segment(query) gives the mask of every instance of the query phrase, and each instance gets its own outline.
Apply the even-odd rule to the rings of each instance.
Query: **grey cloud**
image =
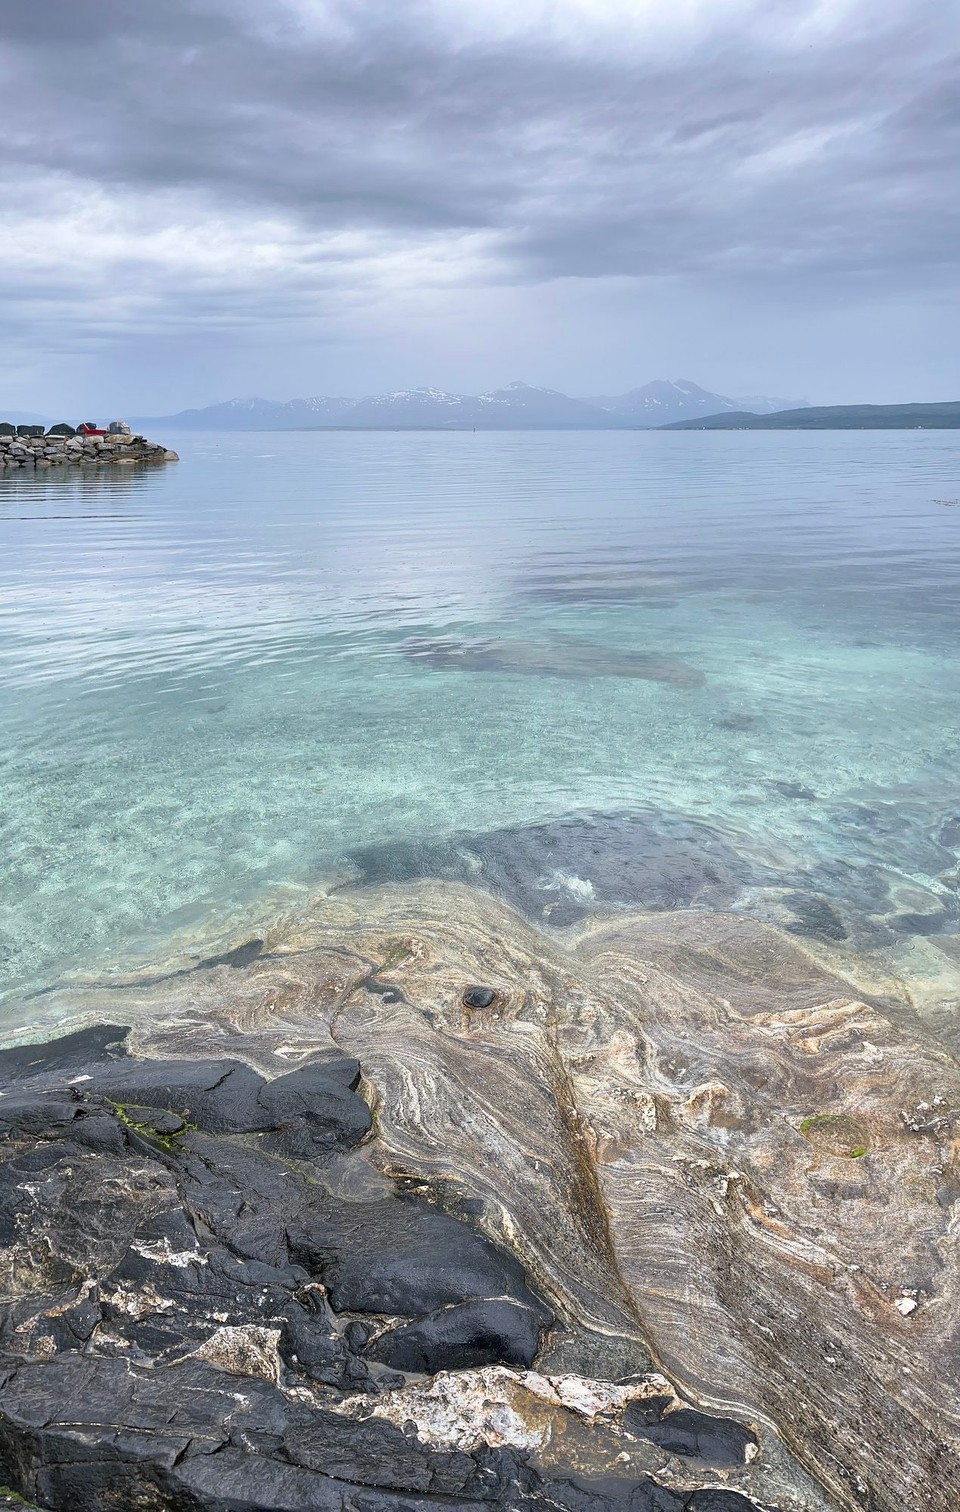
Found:
[[[680,328],[697,287],[731,310],[747,289],[767,301],[758,332],[778,298],[786,305],[847,304],[855,284],[876,315],[889,298],[899,313],[955,280],[960,227],[957,27],[954,0],[758,0],[708,0],[673,10],[671,0],[620,6],[623,25],[611,24],[619,0],[556,0],[553,23],[501,25],[495,0],[226,0],[8,0],[0,20],[0,180],[5,222],[0,271],[7,341],[60,357],[116,348],[121,367],[149,336],[216,341],[259,330],[278,352],[308,340],[368,343],[373,354],[421,329],[456,350],[448,288],[459,283],[500,311],[508,342],[518,307],[496,291],[527,290],[530,332],[517,334],[517,351],[567,317],[577,331],[591,328],[577,285],[593,286],[609,349],[619,327],[609,288],[673,302]],[[427,359],[412,380],[443,380]],[[709,387],[732,388],[736,380],[706,372]],[[790,390],[799,385],[787,371],[768,380]],[[384,386],[377,360],[371,362],[371,388]],[[468,387],[472,378],[447,371],[447,382]],[[521,371],[505,352],[503,377]]]
[[[7,149],[20,163],[64,169],[122,187],[184,186],[219,200],[278,208],[311,226],[485,228],[503,236],[504,254],[518,276],[658,273],[674,267],[757,271],[797,259],[811,268],[939,261],[954,235],[958,120],[951,86],[957,62],[943,54],[950,32],[950,5],[899,0],[878,27],[875,8],[857,3],[833,31],[797,46],[759,26],[753,13],[663,59],[599,32],[586,48],[548,35],[460,40],[454,20],[441,27],[425,6],[343,2],[332,7],[338,26],[319,39],[303,32],[282,5],[224,9],[188,0],[147,7],[121,0],[32,0],[29,25],[8,27]],[[831,128],[837,133],[807,160],[743,172],[749,156]],[[264,31],[264,11],[288,22]]]

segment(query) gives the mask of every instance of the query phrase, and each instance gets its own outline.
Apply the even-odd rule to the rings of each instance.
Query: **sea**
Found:
[[[771,920],[822,953],[858,959],[877,980],[897,977],[942,1026],[960,1006],[960,440],[956,431],[858,432],[321,432],[158,434],[182,459],[163,467],[21,474],[0,479],[0,1034],[28,1028],[51,988],[114,979],[241,945],[295,898],[320,909],[336,889],[434,874],[497,890],[549,930],[575,930],[589,915],[625,909],[721,908]]]

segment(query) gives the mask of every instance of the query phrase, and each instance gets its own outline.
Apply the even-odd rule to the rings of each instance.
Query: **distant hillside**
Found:
[[[700,429],[719,430],[742,429],[873,429],[960,428],[960,401],[936,403],[812,407],[793,409],[762,415],[745,411],[717,413],[703,418],[675,422],[660,428],[675,430]]]
[[[591,398],[588,402],[632,425],[662,427],[668,423],[716,415],[725,411],[738,412],[745,410],[758,414],[785,409],[800,402],[762,396],[734,399],[705,390],[689,380],[666,381],[657,380],[623,395]]]
[[[557,428],[562,429],[660,428],[667,421],[713,415],[722,407],[735,413],[745,404],[707,391],[688,381],[671,383],[659,380],[622,396],[595,400],[576,399],[554,390],[515,382],[475,397],[424,387],[362,398],[320,397],[279,402],[259,398],[230,400],[224,403],[165,416],[131,417],[138,429],[277,430],[330,427],[392,429],[414,428],[487,429]],[[752,402],[759,408],[782,406],[783,401],[760,399]]]

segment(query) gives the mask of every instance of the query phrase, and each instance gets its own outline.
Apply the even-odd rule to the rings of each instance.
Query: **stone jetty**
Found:
[[[0,476],[16,469],[34,469],[67,466],[115,465],[130,466],[178,461],[177,453],[132,431],[124,422],[114,421],[105,432],[62,424],[45,431],[43,426],[0,423]]]

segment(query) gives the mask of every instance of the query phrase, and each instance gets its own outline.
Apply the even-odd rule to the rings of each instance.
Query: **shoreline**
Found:
[[[501,1343],[477,1345],[475,1309],[420,1370],[384,1381],[375,1371],[321,1392],[285,1360],[279,1297],[264,1320],[192,1314],[193,1347],[165,1372],[226,1370],[302,1406],[352,1421],[415,1423],[417,1452],[518,1453],[541,1480],[529,1487],[532,1508],[550,1476],[630,1477],[630,1495],[648,1480],[689,1500],[724,1487],[728,1508],[815,1512],[862,1505],[848,1488],[860,1482],[881,1512],[905,1505],[945,1512],[960,1492],[944,1368],[933,1343],[960,1313],[960,1267],[948,1258],[949,1211],[938,1200],[960,1098],[957,1063],[910,1021],[908,1004],[861,996],[797,938],[740,915],[678,911],[589,920],[568,940],[552,936],[476,887],[427,881],[344,890],[289,914],[273,933],[181,972],[52,996],[45,1006],[62,1026],[116,1024],[138,1076],[108,1083],[94,1056],[42,1091],[42,1106],[76,1086],[86,1117],[120,1119],[112,1160],[157,1159],[187,1205],[197,1158],[223,1180],[240,1159],[252,1186],[267,1180],[261,1156],[347,1200],[357,1222],[373,1201],[390,1255],[405,1253],[392,1225],[411,1200],[454,1221],[522,1269],[524,1287],[552,1317],[534,1346],[521,1292]],[[214,1109],[189,1080],[205,1065],[267,1080],[278,1098],[289,1076],[344,1063],[357,1067],[354,1089],[325,1090],[302,1138]],[[740,1463],[698,1464],[680,1452],[651,1459],[626,1398],[614,1405],[618,1380],[650,1381],[660,1375],[661,1411],[714,1414],[709,1431],[741,1444]],[[109,1389],[136,1405],[156,1363],[105,1347],[109,1331],[29,1366],[40,1391],[45,1369],[124,1374]],[[174,1287],[177,1263],[151,1228],[135,1250],[158,1258],[127,1262],[127,1317]],[[358,1357],[438,1336],[421,1304],[358,1314],[374,1327]],[[254,1196],[257,1234],[283,1227],[286,1198],[271,1187]],[[351,1110],[370,1131],[317,1150],[316,1133]],[[542,1390],[607,1399],[598,1416],[543,1405]],[[237,1461],[237,1480],[265,1509],[284,1504],[254,1491],[262,1455],[246,1450]],[[506,1437],[478,1423],[475,1404],[505,1394]],[[310,1273],[332,1291],[336,1329],[358,1319],[323,1267]],[[179,1303],[163,1324],[164,1337],[184,1327]],[[929,1248],[939,1244],[943,1264],[927,1277]],[[104,1201],[93,1166],[86,1202]],[[152,1449],[137,1474],[161,1475]],[[549,1383],[530,1396],[524,1369]],[[59,1292],[32,1328],[69,1299]],[[482,1302],[484,1282],[456,1305]],[[210,1239],[189,1240],[214,1263]],[[45,1127],[34,1096],[31,1128]],[[12,1055],[33,1060],[23,1039]]]

